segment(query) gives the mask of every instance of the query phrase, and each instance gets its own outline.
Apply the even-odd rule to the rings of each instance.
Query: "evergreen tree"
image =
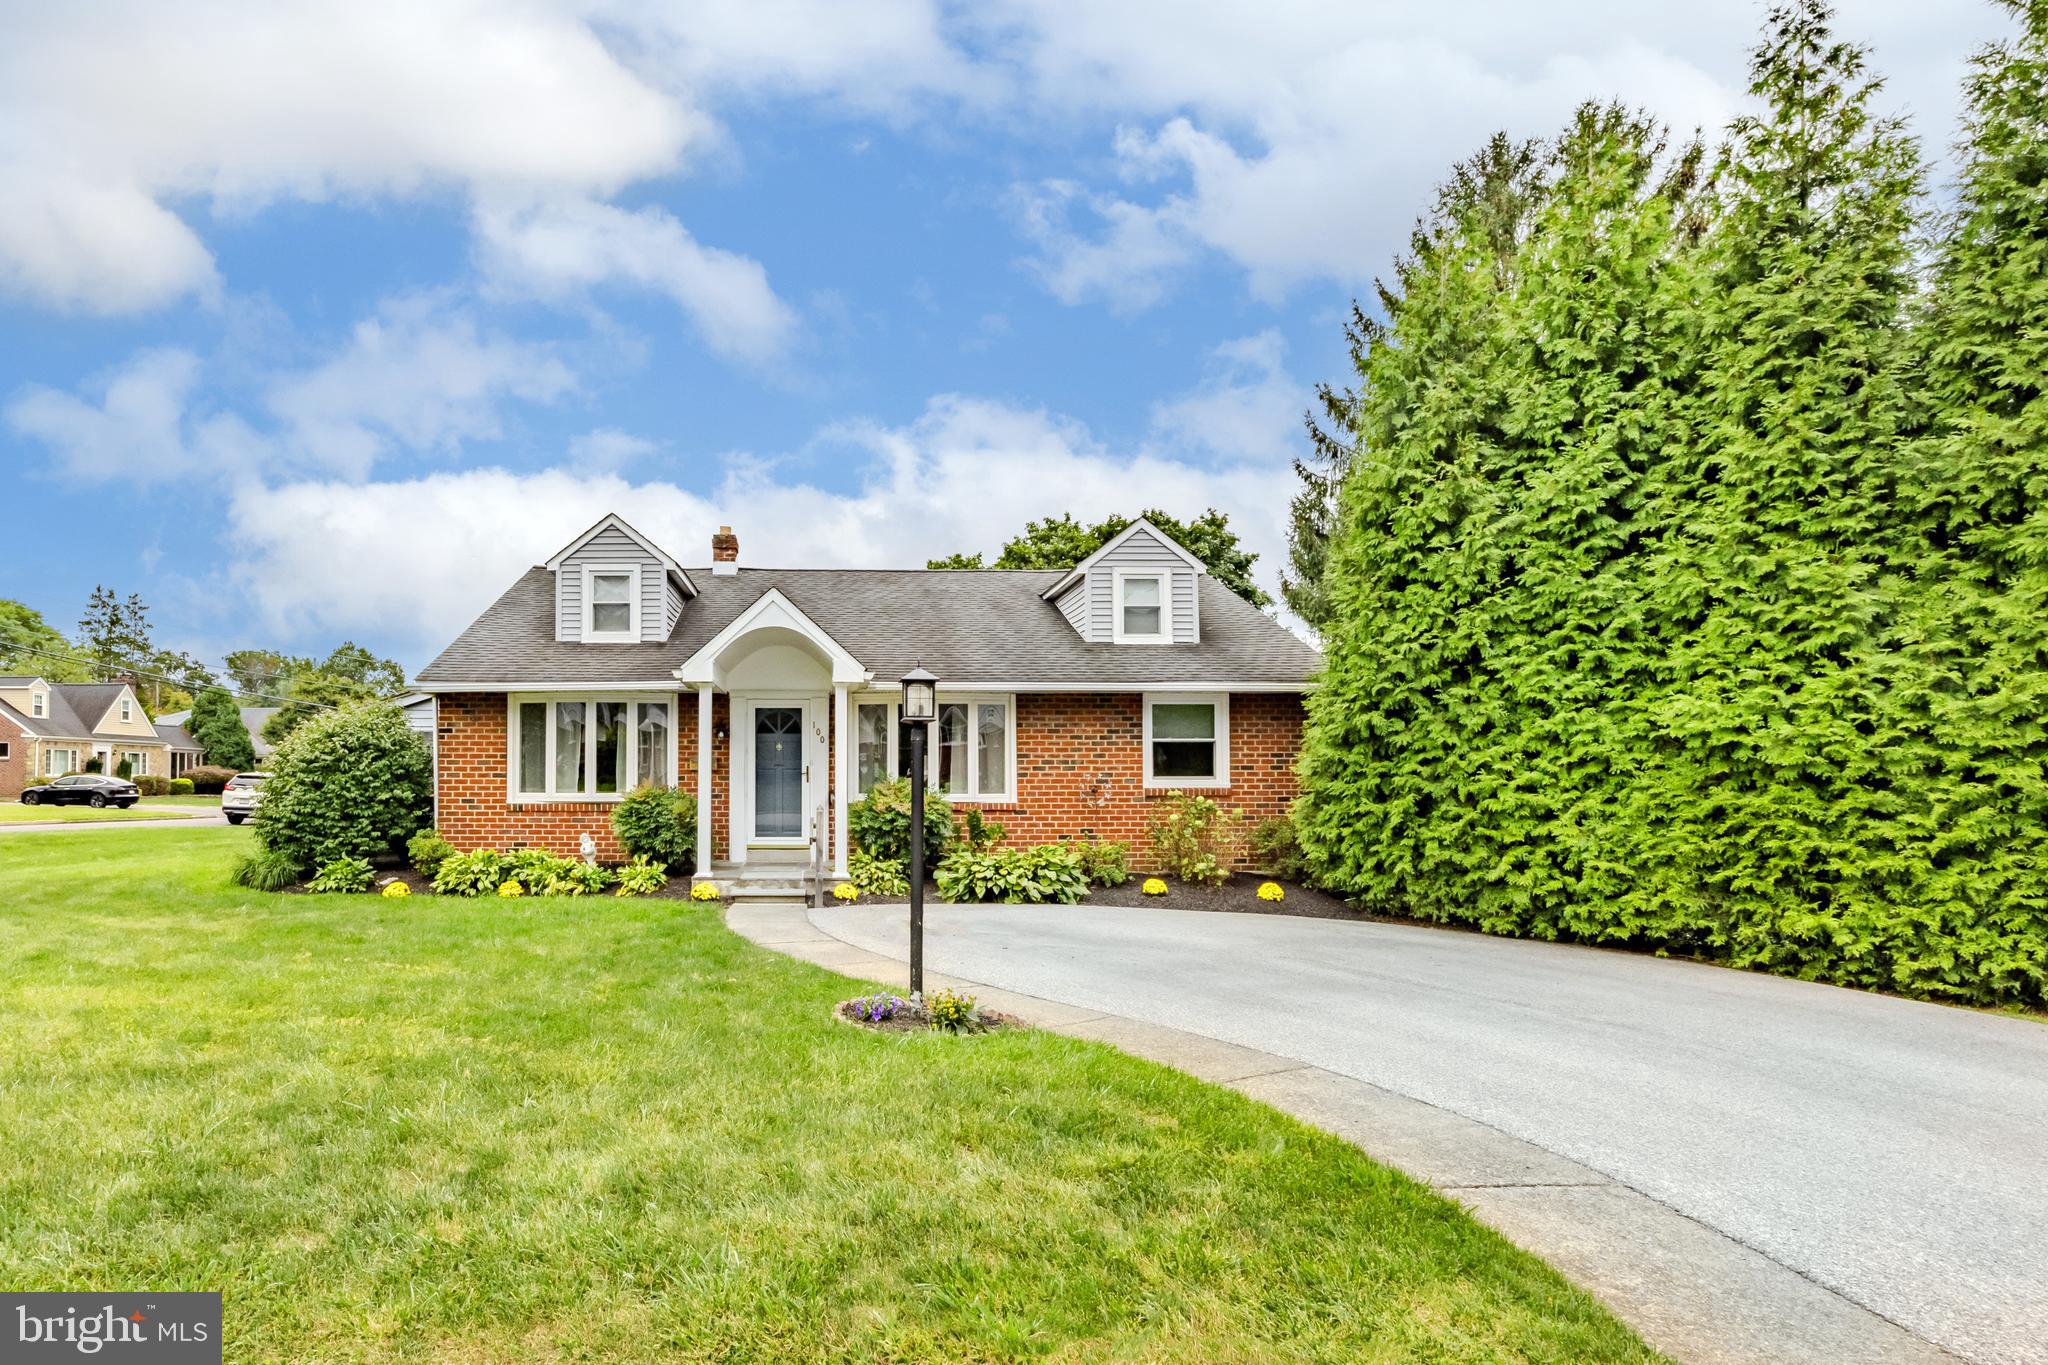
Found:
[[[1794,970],[1850,968],[1872,983],[1899,980],[1897,925],[1914,870],[1895,852],[1925,750],[1899,722],[1893,695],[1896,577],[1911,557],[1895,509],[1907,400],[1904,313],[1920,174],[1918,148],[1901,123],[1871,111],[1881,83],[1866,72],[1864,50],[1834,38],[1822,0],[1799,0],[1772,11],[1751,68],[1751,91],[1764,111],[1736,120],[1716,174],[1722,203],[1701,250],[1699,376],[1683,479],[1649,591],[1655,632],[1671,650],[1663,680],[1643,694],[1643,713],[1655,732],[1634,791],[1631,912],[1674,914],[1706,944],[1743,962]]]
[[[202,749],[208,764],[242,771],[253,767],[255,762],[253,743],[234,698],[225,688],[214,686],[201,689],[194,698],[190,716],[185,727]]]
[[[123,601],[112,590],[102,585],[94,589],[79,624],[78,650],[86,659],[97,681],[108,681],[135,667],[146,666],[151,648],[147,609],[139,595],[132,593]]]

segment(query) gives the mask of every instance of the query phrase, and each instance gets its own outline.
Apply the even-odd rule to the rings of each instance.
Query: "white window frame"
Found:
[[[1229,693],[1144,693],[1142,700],[1143,785],[1149,790],[1220,789],[1231,786],[1229,707]],[[1215,776],[1207,778],[1158,778],[1153,772],[1153,707],[1158,705],[1207,704],[1213,705],[1215,717]]]
[[[1112,598],[1112,642],[1120,644],[1168,644],[1174,639],[1173,596],[1173,575],[1170,570],[1158,569],[1135,570],[1117,569],[1113,575]],[[1160,631],[1156,634],[1130,634],[1124,630],[1124,596],[1126,582],[1134,579],[1150,579],[1158,582],[1160,595]]]
[[[641,640],[642,610],[640,566],[636,564],[616,565],[584,564],[583,569],[582,632],[585,643],[637,643]],[[629,627],[624,631],[598,631],[595,627],[594,581],[598,576],[625,577],[628,581]]]
[[[1018,784],[1016,698],[1012,693],[950,692],[940,690],[935,705],[961,704],[969,707],[968,768],[969,791],[956,795],[938,791],[939,755],[934,732],[926,734],[926,790],[943,795],[950,804],[993,805],[1016,804]],[[1001,704],[1005,710],[1005,789],[999,793],[979,793],[979,747],[974,727],[975,707],[984,704]],[[850,699],[849,718],[856,731],[850,738],[852,787],[859,783],[858,709],[863,705],[885,704],[889,707],[888,745],[885,769],[892,779],[901,765],[901,699],[898,693],[854,693]],[[853,790],[852,800],[864,797],[865,789]],[[936,719],[926,728],[936,732]]]
[[[678,762],[680,705],[676,694],[657,692],[550,692],[546,693],[507,693],[507,721],[506,778],[508,803],[515,805],[579,803],[616,804],[639,785],[637,738],[641,705],[665,702],[669,712],[671,785],[679,781]],[[554,787],[557,753],[555,707],[560,701],[585,704],[584,759],[585,780],[595,785],[597,762],[597,736],[592,705],[599,702],[628,703],[621,746],[619,790],[615,792],[558,792]],[[547,705],[543,769],[548,788],[538,793],[519,790],[520,707],[524,704]]]
[[[116,768],[121,760],[129,761],[131,768],[131,776],[137,776],[148,775],[148,755],[146,751],[122,751],[117,757]]]
[[[47,718],[47,693],[39,690],[33,692],[31,697],[32,707],[32,718]]]
[[[65,775],[78,771],[79,763],[78,748],[44,748],[44,776],[56,777]],[[58,754],[66,755],[65,765],[61,767],[54,766],[54,760]]]
[[[130,699],[124,698],[119,702],[121,723],[132,723],[133,715],[133,704]]]

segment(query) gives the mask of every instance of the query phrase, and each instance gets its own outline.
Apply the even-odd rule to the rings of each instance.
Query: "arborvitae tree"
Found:
[[[1762,113],[1737,120],[1717,172],[1720,207],[1702,248],[1700,374],[1682,488],[1650,588],[1654,629],[1669,645],[1668,671],[1641,700],[1655,734],[1634,793],[1630,913],[1660,917],[1741,963],[1854,976],[1874,984],[1902,979],[1901,908],[1914,900],[1913,869],[1896,848],[1925,750],[1899,724],[1891,695],[1896,582],[1911,557],[1896,514],[1907,353],[1904,312],[1920,175],[1918,148],[1901,123],[1872,113],[1880,82],[1866,73],[1863,49],[1834,39],[1822,0],[1799,0],[1771,12],[1750,72]]]
[[[204,752],[207,764],[241,771],[253,767],[255,760],[253,743],[234,699],[227,689],[215,686],[201,689],[194,698],[191,714],[185,727]]]
[[[1928,819],[1932,872],[1927,900],[1961,946],[1944,970],[1946,990],[2041,991],[2048,971],[2048,874],[2038,851],[2048,842],[2048,480],[2048,113],[2048,0],[2005,0],[2022,31],[1976,56],[1969,77],[1957,201],[1941,235],[1927,311],[1918,329],[1928,430],[1915,447],[1913,513],[1928,538],[1915,584],[1912,647],[1937,681],[1919,695],[1940,758],[1941,780]]]
[[[1330,615],[1324,576],[1344,477],[1358,458],[1364,384],[1373,347],[1388,343],[1401,301],[1401,279],[1410,270],[1425,272],[1448,232],[1476,241],[1499,289],[1511,288],[1516,254],[1546,196],[1544,156],[1537,141],[1513,141],[1502,131],[1474,156],[1454,166],[1430,213],[1411,233],[1410,258],[1398,266],[1394,284],[1376,280],[1374,288],[1385,323],[1370,318],[1354,300],[1344,331],[1358,387],[1318,384],[1318,408],[1304,416],[1310,454],[1294,464],[1300,487],[1290,505],[1288,569],[1282,576],[1282,592],[1288,606],[1311,627],[1321,630]]]
[[[1641,679],[1656,649],[1637,628],[1647,537],[1640,516],[1673,439],[1675,397],[1684,393],[1683,350],[1671,340],[1683,316],[1665,280],[1682,240],[1699,156],[1687,150],[1661,180],[1657,131],[1620,110],[1586,107],[1541,164],[1546,195],[1507,251],[1485,204],[1465,198],[1402,267],[1400,305],[1386,334],[1368,351],[1360,408],[1361,458],[1347,476],[1328,571],[1327,678],[1311,699],[1298,835],[1324,879],[1378,907],[1477,920],[1493,929],[1594,933],[1617,879],[1603,847],[1618,767],[1630,762],[1630,746],[1608,713]]]

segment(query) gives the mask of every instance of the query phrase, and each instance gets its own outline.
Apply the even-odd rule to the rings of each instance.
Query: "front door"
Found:
[[[800,705],[755,705],[754,710],[754,838],[762,840],[802,840],[805,836],[803,825],[804,757],[804,708]]]

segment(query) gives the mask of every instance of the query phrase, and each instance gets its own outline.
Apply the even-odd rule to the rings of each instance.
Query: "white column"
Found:
[[[848,808],[850,793],[854,786],[852,730],[850,722],[849,685],[841,683],[835,685],[834,702],[835,771],[834,794],[834,875],[843,880],[848,874]]]
[[[701,880],[711,876],[713,822],[712,777],[714,765],[713,742],[713,685],[707,682],[699,685],[696,758],[698,817],[697,822],[696,877]]]

